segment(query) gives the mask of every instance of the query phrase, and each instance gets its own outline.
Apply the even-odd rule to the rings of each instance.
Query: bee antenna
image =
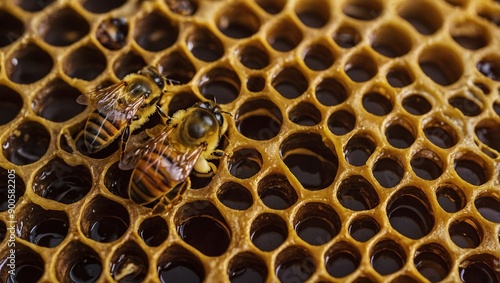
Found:
[[[229,112],[221,110],[220,112],[228,115],[231,117],[233,117],[233,115]]]
[[[158,63],[156,65],[158,71],[161,76],[164,70],[163,66]]]

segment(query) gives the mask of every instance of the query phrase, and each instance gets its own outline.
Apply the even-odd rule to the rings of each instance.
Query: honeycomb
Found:
[[[500,30],[500,3],[492,0],[337,0],[237,0],[4,0],[0,2],[0,140],[3,152],[0,156],[0,261],[2,282],[386,282],[500,282]],[[212,99],[233,115],[219,146],[228,154],[217,162],[218,172],[213,178],[191,176],[192,186],[181,201],[163,214],[153,216],[151,206],[140,206],[127,199],[129,172],[118,169],[118,141],[99,153],[87,154],[81,135],[86,118],[93,109],[75,103],[78,94],[114,83],[147,65],[162,65],[163,74],[175,82],[161,104],[169,115],[203,100]],[[161,119],[154,115],[145,127],[154,127]]]

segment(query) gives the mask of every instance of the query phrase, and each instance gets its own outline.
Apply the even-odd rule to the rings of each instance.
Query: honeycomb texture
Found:
[[[219,1],[163,0],[8,0],[0,2],[0,141],[4,147],[1,156],[0,277],[7,282],[7,242],[10,235],[7,196],[9,170],[16,170],[16,281],[21,282],[139,282],[199,282],[422,282],[500,282],[500,273],[500,39],[500,3],[492,0],[368,0],[273,0]],[[161,104],[169,115],[205,99],[214,99],[233,115],[220,147],[229,155],[218,162],[218,173],[212,178],[191,177],[192,186],[181,202],[163,215],[151,215],[151,207],[138,206],[126,198],[129,173],[118,170],[118,143],[94,155],[86,154],[80,134],[91,109],[75,103],[78,94],[116,82],[147,65],[162,65],[165,75],[176,82]],[[158,124],[159,117],[151,117],[148,127]]]

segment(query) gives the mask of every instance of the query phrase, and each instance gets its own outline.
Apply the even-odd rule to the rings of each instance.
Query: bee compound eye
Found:
[[[220,127],[221,125],[222,127],[224,120],[223,115],[220,113],[215,113],[215,117]]]
[[[132,82],[131,84],[130,82],[128,89],[128,93],[132,98],[136,98],[142,95],[145,95],[146,97],[151,93],[151,89],[148,86],[148,85],[142,82]]]

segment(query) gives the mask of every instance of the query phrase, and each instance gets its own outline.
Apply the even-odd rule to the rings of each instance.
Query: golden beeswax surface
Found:
[[[500,282],[500,2],[492,0],[240,0],[5,0],[0,2],[0,177],[0,282],[329,282]],[[227,154],[215,162],[218,167],[215,177],[190,176],[191,187],[181,201],[160,215],[152,215],[152,206],[141,206],[128,199],[128,184],[131,172],[118,169],[120,140],[99,152],[88,154],[82,136],[87,117],[95,109],[76,103],[77,96],[90,90],[112,84],[148,65],[158,66],[173,83],[160,103],[168,115],[204,100],[214,100],[228,113],[229,127],[218,146]],[[155,113],[144,127],[152,128],[162,120]]]

